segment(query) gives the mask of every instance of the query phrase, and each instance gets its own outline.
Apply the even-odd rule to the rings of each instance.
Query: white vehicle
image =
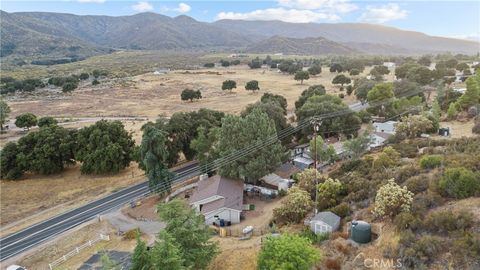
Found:
[[[7,267],[6,270],[27,270],[26,268],[21,266],[15,265],[11,265]]]

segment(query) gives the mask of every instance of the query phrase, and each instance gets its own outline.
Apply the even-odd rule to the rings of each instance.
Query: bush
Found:
[[[326,258],[324,264],[327,269],[335,270],[339,270],[341,269],[341,265],[340,260],[337,256],[336,258]]]
[[[216,65],[213,63],[206,63],[205,62],[204,67],[208,68],[212,68]]]
[[[394,216],[401,212],[409,212],[410,208],[413,198],[413,194],[405,187],[401,187],[395,183],[394,179],[390,179],[386,185],[380,187],[377,193],[375,200],[375,213],[380,216]]]
[[[397,215],[394,220],[394,223],[398,231],[399,230],[400,231],[408,229],[415,230],[419,227],[421,223],[420,220],[410,213],[408,213],[404,212]]]
[[[282,204],[279,208],[274,209],[273,213],[275,221],[279,224],[287,223],[291,222],[296,223],[300,222],[311,209],[313,205],[311,198],[309,193],[295,186],[290,188],[287,194],[286,198]]]
[[[338,94],[339,97],[343,99],[345,96],[343,93]]]
[[[330,209],[330,211],[343,218],[344,218],[350,214],[350,209],[347,203],[346,202],[342,202],[342,203]]]
[[[426,192],[428,193],[422,193],[415,195],[412,204],[412,212],[413,214],[418,216],[422,215],[427,212],[427,210],[437,207],[443,204],[443,199],[436,193],[430,192]]]
[[[278,237],[267,237],[263,244],[260,252],[258,256],[258,269],[285,269],[308,270],[312,268],[320,259],[319,251],[311,245],[309,240],[299,236],[287,234],[284,234]]]
[[[372,119],[372,115],[368,112],[365,110],[361,110],[363,111],[359,111],[357,114],[361,120],[363,124],[364,123],[370,123]]]
[[[432,169],[438,167],[440,167],[442,164],[443,159],[442,156],[438,155],[426,155],[421,158],[419,163],[420,163],[421,168],[426,169]]]
[[[431,232],[438,233],[450,233],[458,230],[463,231],[471,227],[474,223],[473,216],[470,212],[464,211],[459,212],[455,213],[450,210],[444,210],[442,211],[436,211],[429,214],[426,218],[424,224],[425,229]]]
[[[309,239],[312,243],[317,244],[319,244],[329,239],[330,238],[330,234],[328,233],[322,233],[316,234],[309,228],[311,227],[305,227],[299,234],[299,236]]]
[[[129,230],[124,233],[123,238],[126,240],[131,240],[136,239],[137,235],[141,235],[141,230],[140,232],[139,228],[136,228]]]
[[[416,194],[427,190],[429,186],[430,180],[428,176],[426,175],[418,175],[420,176],[415,176],[408,179],[405,183],[406,186],[409,191],[411,191]]]
[[[462,167],[458,168],[450,168],[446,170],[444,175],[439,182],[439,186],[442,191],[447,195],[454,198],[461,199],[469,197],[474,195],[480,193],[480,179],[479,175],[465,168]]]
[[[70,92],[77,88],[78,86],[78,84],[77,83],[69,82],[67,83],[65,83],[62,88],[62,92]]]
[[[97,85],[101,83],[96,79],[95,79],[92,81],[92,85]]]

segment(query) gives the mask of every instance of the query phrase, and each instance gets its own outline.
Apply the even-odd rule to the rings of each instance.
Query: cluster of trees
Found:
[[[327,136],[342,134],[349,136],[355,134],[359,128],[362,120],[345,104],[342,101],[340,97],[325,94],[325,88],[320,85],[310,87],[302,93],[298,100],[295,104],[296,108],[296,113],[299,123],[307,120],[314,116],[330,114],[332,117],[323,119],[319,134]],[[311,128],[306,128],[301,132],[305,136],[311,134]]]
[[[42,80],[38,79],[33,79],[17,80],[11,77],[2,77],[0,80],[1,87],[0,89],[0,93],[3,94],[13,93],[17,91],[21,91],[30,92],[34,91],[37,88],[44,88],[46,85]]]
[[[451,101],[448,106],[447,114],[450,119],[454,118],[458,113],[466,111],[471,111],[471,116],[475,116],[478,114],[480,101],[480,72],[474,76],[470,77],[466,80],[466,90],[464,94],[458,97],[455,101]]]
[[[62,87],[62,92],[70,92],[76,89],[80,80],[87,80],[91,76],[95,77],[93,81],[92,80],[92,85],[96,85],[100,83],[98,80],[99,77],[108,75],[108,72],[103,70],[93,70],[90,74],[86,72],[80,73],[79,75],[61,76],[52,77],[45,81],[41,79],[33,78],[34,79],[17,80],[11,77],[2,77],[0,80],[0,93],[3,94],[13,93],[17,91],[31,92],[38,88],[44,88],[47,84],[56,86],[57,87]]]
[[[248,81],[245,85],[245,90],[249,91],[253,91],[260,90],[259,83],[257,80],[250,80],[252,81]],[[232,80],[225,80],[222,84],[222,90],[226,90],[231,91],[236,88],[237,88],[237,84],[236,81]]]
[[[115,173],[128,166],[134,157],[134,142],[131,135],[124,128],[123,124],[118,121],[98,121],[94,125],[77,130],[66,129],[57,125],[56,121],[51,118],[40,118],[39,123],[40,129],[29,133],[16,142],[11,142],[5,145],[0,154],[1,178],[12,179],[18,179],[27,171],[42,174],[51,174],[61,172],[65,167],[78,161],[82,162],[81,172],[87,174],[94,174]]]
[[[202,98],[202,95],[200,90],[194,90],[190,89],[186,88],[188,89],[184,89],[181,94],[181,100],[185,101],[190,100],[188,101],[193,102],[194,99],[198,100]]]

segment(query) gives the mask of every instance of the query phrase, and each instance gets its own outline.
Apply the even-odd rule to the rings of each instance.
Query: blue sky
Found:
[[[365,22],[397,27],[402,29],[420,31],[432,35],[476,39],[480,36],[480,1],[473,0],[469,1],[393,1],[317,0],[308,0],[234,1],[194,1],[157,1],[80,0],[38,1],[14,0],[2,0],[0,4],[1,9],[8,12],[27,11],[43,11],[71,13],[81,15],[108,15],[112,16],[129,15],[147,11],[154,12],[174,17],[183,14],[190,16],[198,20],[209,22],[224,18],[252,20],[259,19],[267,20],[276,19],[292,22],[316,22],[320,23]]]

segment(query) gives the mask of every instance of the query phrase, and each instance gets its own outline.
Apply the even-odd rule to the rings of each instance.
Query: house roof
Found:
[[[314,163],[314,160],[313,159],[301,156],[298,156],[294,158],[294,161],[297,162],[309,165]]]
[[[374,132],[373,134],[386,140],[387,139],[391,136],[392,136],[392,134],[384,132]]]
[[[288,179],[294,174],[301,171],[301,170],[292,164],[290,163],[284,163],[274,171],[275,174],[283,178]]]
[[[335,227],[340,221],[340,217],[333,213],[329,211],[323,211],[325,212],[320,212],[312,218],[311,222],[316,221],[321,221],[333,227]]]
[[[279,186],[279,184],[286,181],[286,180],[274,173],[273,173],[266,175],[260,179],[262,180],[266,183],[273,186]]]
[[[190,200],[190,203],[194,203],[203,200],[216,196],[220,196],[218,199],[204,204],[201,210],[202,213],[207,213],[223,207],[225,207],[241,211],[243,203],[243,182],[240,180],[236,180],[216,175],[204,180],[199,181],[197,188]]]

